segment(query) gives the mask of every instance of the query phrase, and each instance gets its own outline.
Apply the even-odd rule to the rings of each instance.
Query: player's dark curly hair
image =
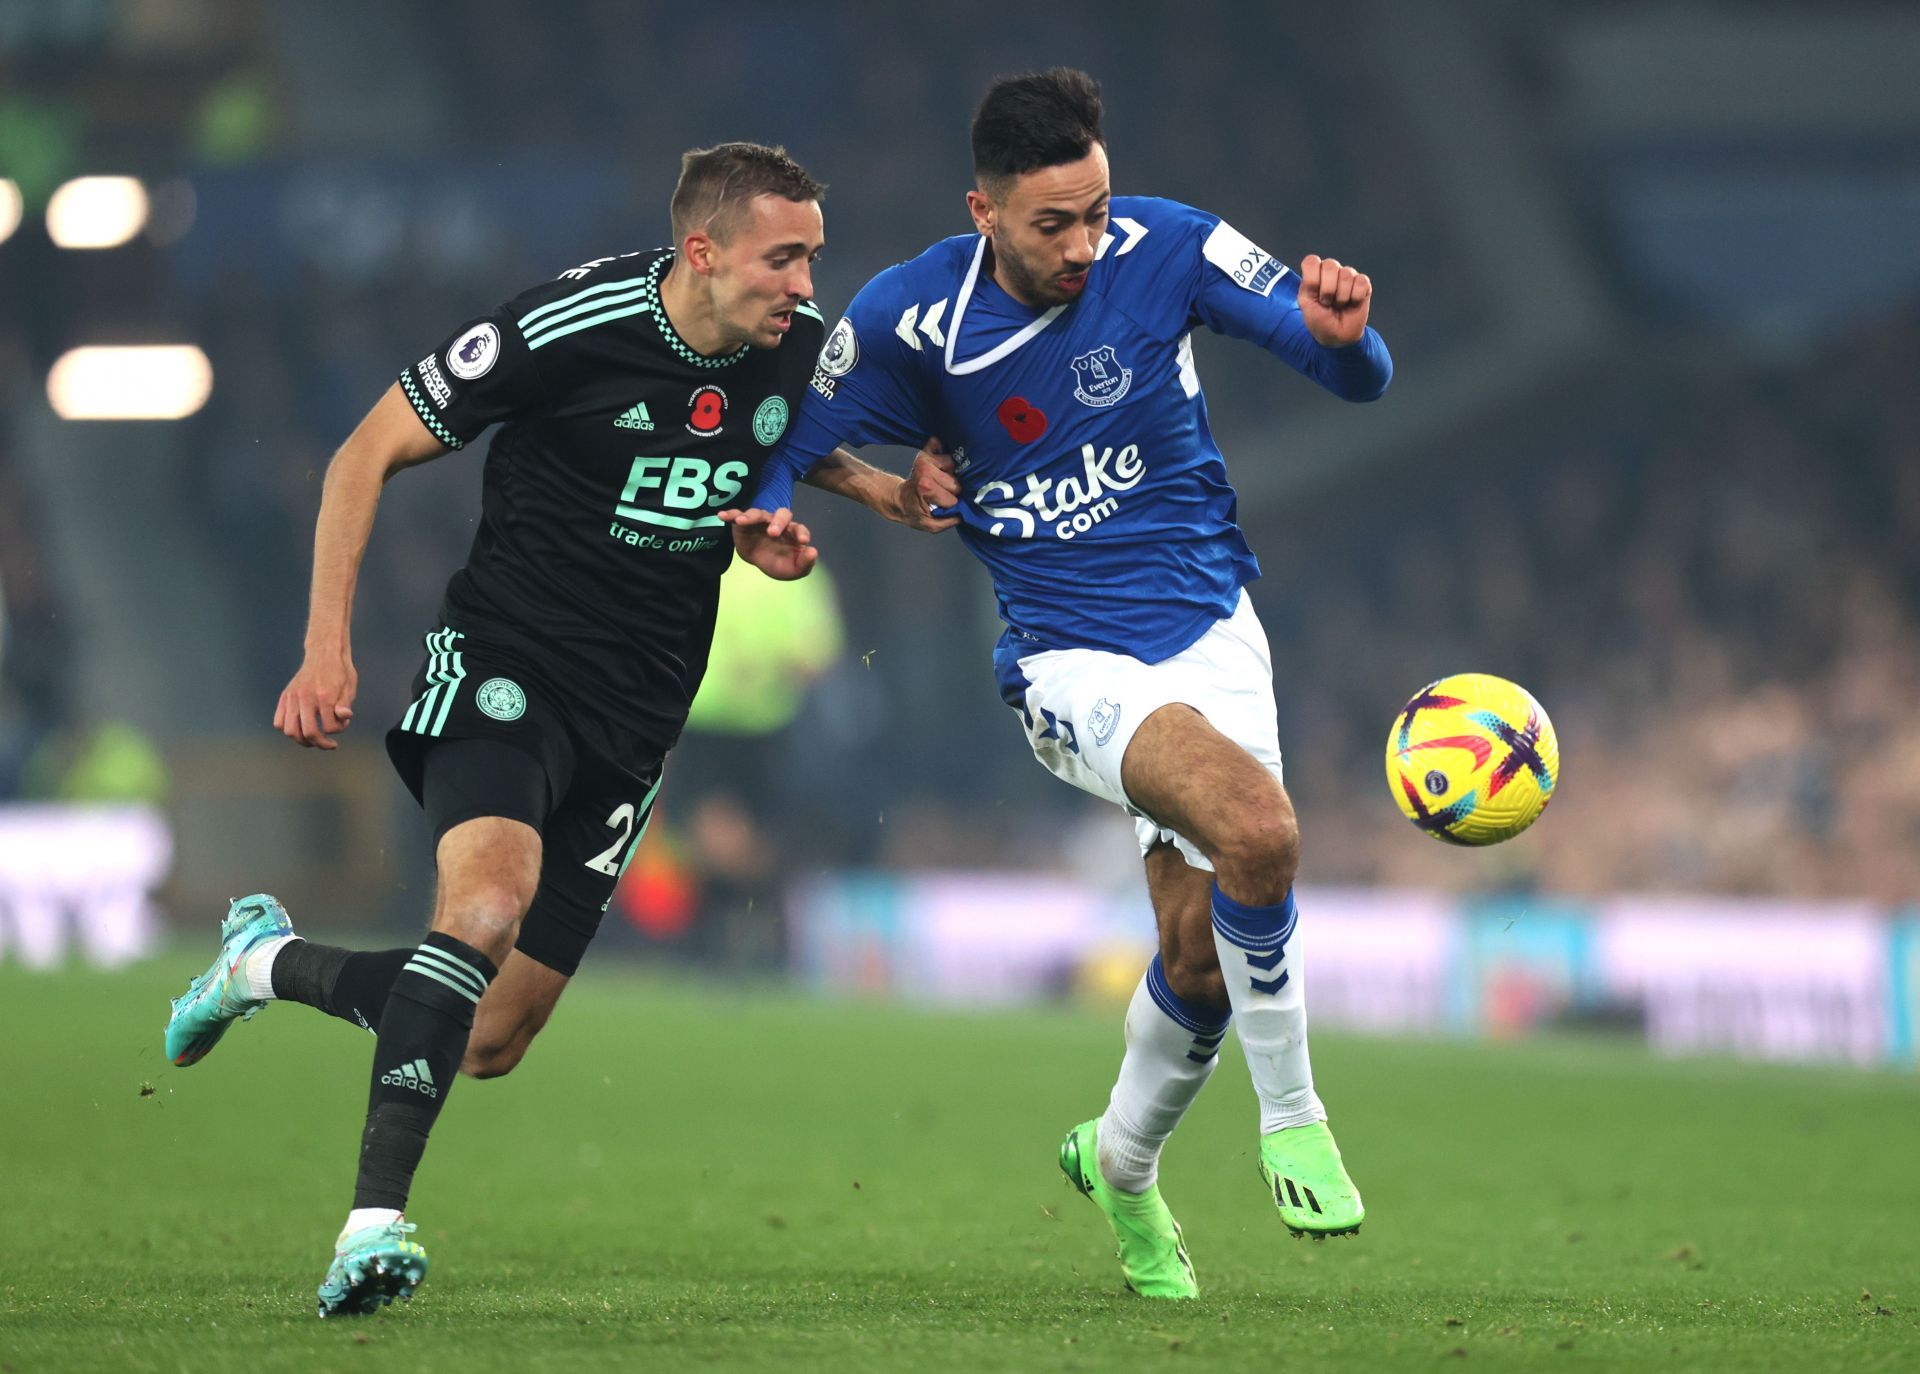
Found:
[[[1012,179],[1020,174],[1085,158],[1095,143],[1106,144],[1102,128],[1103,110],[1098,83],[1084,71],[1059,66],[1049,70],[999,78],[989,87],[974,116],[971,133],[974,167],[981,189],[998,200]]]
[[[709,148],[691,150],[683,155],[681,174],[669,205],[675,243],[683,242],[688,234],[699,230],[724,244],[750,202],[757,196],[768,193],[794,202],[817,201],[823,198],[827,186],[813,178],[781,148],[746,142],[728,142]]]

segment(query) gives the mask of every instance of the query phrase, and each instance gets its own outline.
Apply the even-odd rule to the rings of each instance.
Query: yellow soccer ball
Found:
[[[1389,786],[1400,809],[1419,829],[1439,840],[1469,846],[1485,846],[1507,840],[1528,828],[1547,807],[1557,783],[1559,768],[1557,737],[1545,712],[1530,694],[1514,683],[1495,676],[1471,673],[1442,678],[1419,691],[1396,718],[1387,743],[1385,762]]]

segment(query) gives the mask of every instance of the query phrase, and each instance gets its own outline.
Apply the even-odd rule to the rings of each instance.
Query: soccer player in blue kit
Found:
[[[1160,1151],[1210,1075],[1230,1019],[1243,1047],[1260,1108],[1259,1170],[1287,1227],[1317,1237],[1355,1233],[1365,1214],[1314,1089],[1307,1047],[1303,970],[1293,891],[1300,837],[1282,776],[1269,646],[1244,587],[1258,577],[1193,364],[1190,335],[1197,325],[1262,346],[1342,399],[1370,402],[1387,388],[1392,361],[1368,320],[1372,284],[1349,265],[1308,255],[1295,273],[1218,217],[1169,200],[1111,195],[1098,86],[1084,72],[1058,69],[995,81],[971,126],[977,188],[966,195],[977,233],[947,239],[870,280],[827,339],[796,421],[747,511],[723,513],[745,558],[776,557],[796,476],[926,528],[947,517],[992,576],[1006,630],[993,656],[999,686],[1041,764],[1072,785],[1124,807],[1136,820],[1160,942],[1126,1013],[1124,1058],[1105,1113],[1072,1129],[1060,1150],[1062,1170],[1108,1217],[1129,1288],[1170,1299],[1198,1293],[1179,1228],[1156,1187]],[[840,442],[916,444],[941,435],[952,459],[926,454],[899,480],[833,451]]]

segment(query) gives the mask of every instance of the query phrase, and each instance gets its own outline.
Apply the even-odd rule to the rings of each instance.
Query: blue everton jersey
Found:
[[[1157,662],[1185,648],[1236,606],[1240,588],[1260,572],[1236,521],[1236,498],[1210,427],[1192,356],[1191,331],[1200,325],[1263,345],[1340,395],[1370,400],[1386,387],[1392,364],[1374,331],[1351,348],[1325,349],[1308,335],[1296,304],[1298,277],[1219,218],[1167,200],[1116,196],[1111,202],[1109,228],[1077,300],[1044,310],[1017,302],[995,283],[985,237],[950,238],[869,281],[828,338],[793,427],[766,469],[753,505],[768,510],[791,504],[792,483],[839,443],[919,444],[938,435],[959,464],[962,539],[989,569],[1011,639],[1034,648],[1092,647]]]

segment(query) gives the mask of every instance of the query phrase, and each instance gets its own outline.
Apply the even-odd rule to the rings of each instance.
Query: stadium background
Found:
[[[313,518],[327,456],[403,365],[464,318],[581,260],[661,243],[679,152],[731,137],[782,143],[830,187],[817,296],[831,316],[877,268],[965,227],[966,117],[992,75],[1061,61],[1104,82],[1116,191],[1174,196],[1218,212],[1284,260],[1331,253],[1370,272],[1398,377],[1381,406],[1344,408],[1260,353],[1200,334],[1197,360],[1264,579],[1253,589],[1274,648],[1288,780],[1302,816],[1320,1024],[1394,1033],[1643,1030],[1662,1049],[1913,1068],[1920,974],[1920,352],[1920,19],[1902,5],[1349,4],[1334,17],[1252,5],[678,7],[597,0],[410,6],[363,0],[49,0],[0,4],[0,952],[10,1007],[37,1023],[78,962],[182,977],[231,894],[275,890],[305,925],[355,943],[398,943],[421,925],[431,878],[423,827],[379,747],[473,527],[483,444],[390,484],[358,587],[358,722],[333,756],[298,752],[269,729],[275,695],[298,663]],[[828,571],[788,602],[729,596],[723,695],[674,758],[663,806],[610,918],[603,976],[669,997],[640,962],[887,1001],[1088,1002],[1104,1036],[1139,968],[1147,921],[1127,821],[1053,782],[1033,763],[992,687],[986,655],[998,628],[986,579],[953,539],[911,535],[813,492],[807,507]],[[1481,854],[1435,846],[1405,825],[1383,789],[1379,750],[1396,707],[1424,681],[1468,669],[1524,682],[1554,715],[1566,770],[1551,812],[1522,840]],[[172,421],[71,419],[49,376],[76,346],[193,344],[212,368],[206,402]],[[139,177],[147,208],[126,243],[90,251],[54,245],[48,204],[76,176]],[[1879,1088],[1912,1120],[1911,1078]]]

